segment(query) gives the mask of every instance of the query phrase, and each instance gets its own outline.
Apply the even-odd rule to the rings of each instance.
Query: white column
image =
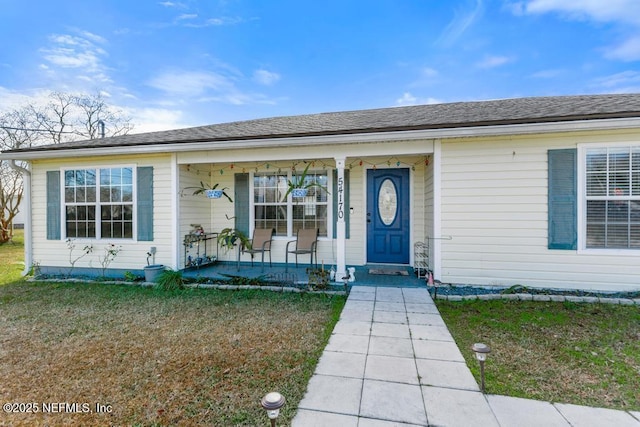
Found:
[[[347,210],[345,204],[345,186],[344,177],[345,157],[335,158],[337,173],[337,193],[336,197],[337,203],[337,218],[335,218],[336,234],[336,273],[335,278],[336,282],[342,282],[347,273],[346,270],[346,228],[345,217]]]

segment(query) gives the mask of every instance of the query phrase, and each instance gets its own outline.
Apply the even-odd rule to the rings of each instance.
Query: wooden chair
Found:
[[[267,229],[255,228],[251,242],[251,249],[243,248],[243,253],[247,253],[251,254],[251,265],[253,266],[254,255],[261,252],[262,271],[264,271],[264,256],[265,252],[269,252],[269,259],[270,267],[272,266],[271,257],[271,247],[273,236],[275,233],[275,228]]]
[[[315,255],[315,264],[317,267],[317,244],[319,232],[319,229],[298,229],[296,240],[289,241],[286,246],[286,271],[288,271],[288,254],[295,254],[296,264],[296,268],[298,265],[298,255],[310,254],[310,265],[314,266],[314,253]],[[295,247],[293,249],[289,249],[290,245],[295,243]]]

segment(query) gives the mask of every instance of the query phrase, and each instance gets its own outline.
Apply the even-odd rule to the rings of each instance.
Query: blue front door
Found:
[[[367,262],[376,263],[409,264],[410,260],[410,230],[409,169],[402,168],[398,169],[367,170]]]

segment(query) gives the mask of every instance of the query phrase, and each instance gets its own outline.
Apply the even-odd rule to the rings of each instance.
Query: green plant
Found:
[[[209,190],[214,190],[218,189],[219,185],[219,183],[214,184],[216,185],[210,186],[206,184],[202,181],[200,181],[200,186],[190,187],[185,187],[184,190],[193,189],[195,191],[191,194],[193,195],[197,195],[206,193]],[[223,188],[222,189],[222,194],[227,198],[229,202],[233,202],[232,198],[224,191],[229,189],[227,188],[229,187],[225,187]]]
[[[330,272],[326,270],[322,269],[314,268],[307,268],[308,280],[309,286],[313,289],[324,290],[329,288],[330,276]]]
[[[244,248],[251,249],[251,241],[243,232],[239,230],[234,228],[226,227],[219,233],[217,239],[219,247],[225,249],[223,250],[228,251],[235,246],[239,244]]]
[[[286,192],[283,197],[283,200],[287,199],[288,195],[296,189],[301,189],[318,188],[322,189],[329,194],[327,188],[318,183],[314,180],[310,179],[307,179],[308,171],[312,163],[308,163],[301,175],[294,176],[292,179],[287,181],[288,188]]]
[[[156,287],[166,291],[170,291],[184,289],[184,279],[181,272],[173,270],[167,269],[161,273],[157,280]]]
[[[139,276],[135,274],[130,271],[126,271],[124,274],[124,280],[128,282],[134,282],[138,280],[139,278]]]

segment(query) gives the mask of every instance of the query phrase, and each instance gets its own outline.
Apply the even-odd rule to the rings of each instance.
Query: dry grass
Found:
[[[480,341],[489,344],[492,350],[486,366],[486,387],[488,393],[530,398],[548,401],[580,404],[629,410],[640,410],[640,309],[636,306],[621,306],[601,304],[547,303],[539,302],[483,301],[460,303],[439,301],[438,307],[475,376],[479,380],[479,367],[470,348],[474,342]]]
[[[31,284],[18,282],[0,287],[0,318],[4,327],[0,341],[0,402],[68,402],[89,403],[92,409],[96,403],[112,405],[111,414],[0,414],[4,422],[13,425],[260,425],[267,419],[259,405],[260,397],[272,390],[279,390],[288,400],[282,415],[282,423],[289,423],[343,303],[344,298],[251,291],[218,291],[194,290],[171,293],[134,287],[98,284]]]
[[[22,271],[24,268],[24,230],[15,230],[13,240],[0,245],[0,286],[4,284],[12,282],[19,279]]]

